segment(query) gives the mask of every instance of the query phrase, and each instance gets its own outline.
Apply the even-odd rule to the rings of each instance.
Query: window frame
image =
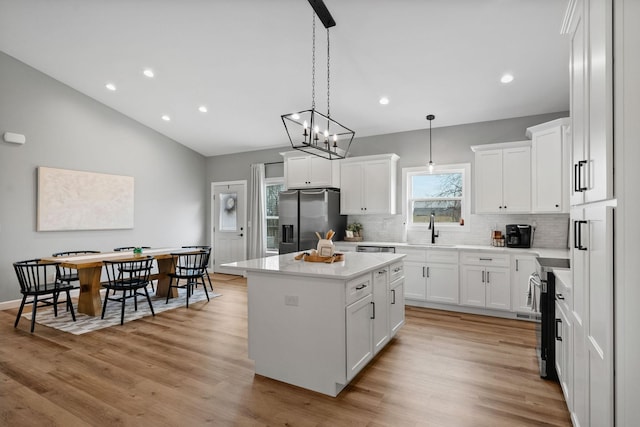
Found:
[[[264,190],[266,196],[267,191],[267,187],[271,185],[283,185],[285,190],[286,188],[285,181],[284,177],[271,177],[269,178],[265,178],[264,183]],[[270,248],[266,247],[265,250],[267,254],[278,254],[279,250],[276,242],[276,248]],[[267,207],[266,205],[267,201],[265,196],[265,223],[269,219],[279,218],[280,217],[268,216],[267,213]],[[267,228],[265,225],[265,242],[267,241]]]
[[[429,172],[428,166],[424,166],[407,168],[402,169],[403,178],[402,183],[403,188],[402,195],[403,210],[405,221],[405,226],[406,230],[425,231],[428,227],[429,223],[413,223],[412,216],[411,203],[414,199],[410,197],[411,185],[410,177],[418,175],[440,174],[447,173],[462,173],[462,178],[461,217],[464,221],[464,227],[457,223],[445,222],[436,222],[436,226],[440,229],[462,232],[469,232],[471,219],[470,215],[471,211],[471,187],[470,183],[471,167],[471,163],[461,163],[459,164],[435,165],[432,173]]]

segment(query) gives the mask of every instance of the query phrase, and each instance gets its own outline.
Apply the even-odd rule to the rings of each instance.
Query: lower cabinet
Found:
[[[461,304],[480,307],[502,310],[511,310],[511,297],[509,275],[509,269],[500,267],[488,267],[463,265],[461,269]]]
[[[390,338],[389,317],[389,268],[385,267],[373,272],[373,311],[372,315],[373,323],[373,333],[374,355],[387,344]]]
[[[408,254],[405,263],[405,298],[412,300],[427,301],[451,304],[459,304],[459,284],[458,251],[448,250],[440,250],[403,248],[401,252]]]
[[[570,318],[559,302],[556,302],[555,337],[555,365],[559,380],[569,412],[573,412],[573,394],[572,390],[573,386],[573,371],[572,367],[573,351],[573,330]]]
[[[373,327],[372,316],[373,296],[370,294],[353,303],[346,308],[346,345],[347,367],[347,381],[351,380],[373,357]]]
[[[404,278],[400,278],[391,283],[389,308],[390,331],[392,338],[400,328],[405,322],[405,311],[404,286],[405,280]]]
[[[429,263],[426,266],[426,300],[436,302],[454,304],[459,304],[459,271],[458,264],[451,264]]]

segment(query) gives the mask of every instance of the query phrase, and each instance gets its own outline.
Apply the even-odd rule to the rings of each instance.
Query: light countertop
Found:
[[[569,249],[527,248],[519,248],[497,247],[486,245],[471,245],[455,244],[451,245],[443,244],[417,244],[397,242],[380,242],[374,241],[352,242],[340,241],[335,244],[354,246],[353,247],[360,245],[365,246],[392,246],[401,250],[404,248],[450,250],[481,251],[516,254],[530,255],[549,258],[570,258],[570,253]]]
[[[223,264],[222,267],[252,272],[318,277],[333,279],[346,280],[400,260],[406,255],[394,253],[365,253],[349,252],[344,254],[344,261],[331,263],[309,262],[293,259],[299,253],[294,253]]]

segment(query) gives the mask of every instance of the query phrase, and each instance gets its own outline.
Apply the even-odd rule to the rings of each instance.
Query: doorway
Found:
[[[211,240],[213,248],[213,272],[238,275],[238,270],[225,269],[219,265],[231,262],[246,260],[246,242],[247,234],[246,217],[247,213],[246,204],[246,195],[247,181],[231,181],[227,182],[212,182],[211,199],[211,226],[212,233]]]

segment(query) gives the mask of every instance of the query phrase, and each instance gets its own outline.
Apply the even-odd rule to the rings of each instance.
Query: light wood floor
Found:
[[[336,399],[255,375],[252,361],[247,358],[247,309],[246,280],[233,276],[215,275],[214,286],[222,297],[170,311],[118,326],[79,336],[71,335],[37,324],[34,335],[28,332],[29,323],[23,319],[17,330],[12,327],[17,310],[0,311],[0,425],[13,426],[197,426],[201,425],[374,426],[570,426],[569,416],[558,384],[539,379],[534,352],[535,336],[532,323],[407,307],[407,322],[392,342],[376,358]]]

